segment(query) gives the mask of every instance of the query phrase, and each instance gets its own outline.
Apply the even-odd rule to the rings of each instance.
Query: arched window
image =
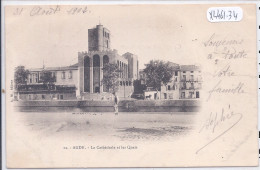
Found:
[[[103,58],[103,65],[105,65],[109,63],[109,57],[106,55],[104,55]]]
[[[84,92],[90,92],[90,58],[89,56],[85,56],[84,59],[84,75],[83,73],[84,77]]]
[[[107,65],[109,62],[109,57],[106,55],[104,55],[103,58],[103,66]],[[109,90],[104,84],[103,88],[103,92],[109,92]],[[103,70],[103,75],[107,75],[108,74],[106,70]]]
[[[84,59],[84,67],[90,67],[90,58],[87,56],[85,56]]]
[[[100,56],[96,54],[96,55],[93,56],[93,89],[94,93],[99,93],[100,91]]]
[[[94,55],[93,58],[93,67],[100,67],[100,59],[99,55]]]

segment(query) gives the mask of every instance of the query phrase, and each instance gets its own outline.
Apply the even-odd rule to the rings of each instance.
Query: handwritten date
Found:
[[[27,14],[32,17],[43,16],[50,16],[55,15],[59,13],[64,13],[68,15],[73,15],[91,13],[91,12],[88,8],[88,6],[77,7],[65,8],[61,6],[57,5],[55,6],[33,6],[29,8],[17,8],[13,11],[13,15],[19,16],[21,15],[25,15]]]

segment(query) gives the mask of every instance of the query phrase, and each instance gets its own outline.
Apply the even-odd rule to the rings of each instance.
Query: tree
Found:
[[[146,78],[147,86],[152,87],[156,90],[161,90],[161,86],[162,84],[165,85],[170,82],[175,70],[175,64],[170,62],[165,62],[161,60],[152,60],[148,63],[150,64],[146,64],[146,68],[144,70],[145,75],[146,73]]]
[[[52,75],[52,72],[43,70],[41,73],[41,76],[39,82],[40,82],[44,84],[53,84],[55,82],[56,78],[56,77]]]
[[[42,83],[43,83],[43,85],[47,87],[48,90],[50,90],[55,87],[52,86],[56,80],[56,77],[52,75],[52,72],[44,70],[41,72],[41,76],[39,82]]]
[[[134,80],[133,84],[134,88],[134,94],[139,94],[143,93],[144,90],[146,90],[146,85],[142,84],[141,85],[141,80]]]
[[[26,85],[28,80],[29,70],[25,69],[25,66],[20,66],[22,65],[18,66],[15,69],[14,81],[15,83],[15,88],[16,90],[18,86],[21,85]]]
[[[110,63],[108,63],[103,66],[103,78],[102,83],[108,91],[109,92],[114,94],[114,93],[118,91],[119,83],[119,75],[121,71],[116,64]]]

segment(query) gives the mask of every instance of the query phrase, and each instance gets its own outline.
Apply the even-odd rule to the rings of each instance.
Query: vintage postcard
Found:
[[[257,93],[256,18],[256,4],[196,4],[192,5],[168,4],[135,4],[131,5],[41,5],[5,6],[5,35],[6,87],[6,163],[8,168],[69,168],[92,167],[181,167],[216,166],[258,166]]]

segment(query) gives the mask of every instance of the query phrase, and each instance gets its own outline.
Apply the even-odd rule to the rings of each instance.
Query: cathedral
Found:
[[[26,85],[19,86],[19,99],[24,100],[50,100],[54,99],[63,100],[72,100],[76,99],[89,100],[111,100],[111,95],[102,83],[103,77],[103,66],[108,63],[113,63],[117,65],[121,71],[119,78],[120,83],[119,85],[118,96],[122,98],[130,97],[134,90],[133,82],[139,78],[139,74],[138,57],[132,53],[128,52],[122,55],[118,54],[117,50],[111,48],[111,38],[110,31],[102,25],[100,25],[88,30],[88,51],[78,52],[78,63],[64,67],[46,67],[33,69],[29,69],[28,81]],[[55,79],[54,86],[48,87],[42,83],[41,78],[44,70],[50,72]],[[30,87],[29,91],[27,84]]]
[[[128,52],[122,55],[118,54],[117,50],[111,48],[111,34],[109,30],[100,24],[95,27],[88,30],[88,51],[78,52],[78,63],[64,67],[45,67],[33,69],[29,69],[29,73],[27,83],[19,86],[17,90],[18,100],[110,100],[114,97],[102,83],[104,73],[103,66],[109,63],[116,64],[121,71],[119,77],[119,86],[117,94],[120,98],[130,98],[136,89],[134,89],[134,81],[139,79],[142,85],[146,85],[146,74],[141,70],[139,71],[138,57],[132,53]],[[202,85],[201,69],[199,66],[191,65],[181,65],[173,63],[176,70],[170,82],[166,86],[162,86],[161,91],[159,92],[149,87],[140,91],[140,95],[142,94],[144,99],[154,100],[161,99],[196,99],[200,98],[200,92]],[[43,83],[42,79],[44,71],[50,72],[55,81],[50,84]]]
[[[120,74],[120,85],[118,93],[120,97],[128,97],[132,94],[133,90],[133,81],[138,79],[139,70],[138,65],[138,60],[137,56],[128,52],[122,55],[118,54],[117,50],[113,50],[109,47],[111,47],[111,35],[109,30],[101,25],[97,25],[96,27],[88,30],[88,52],[78,52],[78,60],[79,82],[79,95],[88,98],[93,98],[93,96],[99,96],[95,94],[103,93],[107,93],[109,91],[102,85],[103,73],[103,66],[108,63],[113,63],[117,65],[122,72]]]

